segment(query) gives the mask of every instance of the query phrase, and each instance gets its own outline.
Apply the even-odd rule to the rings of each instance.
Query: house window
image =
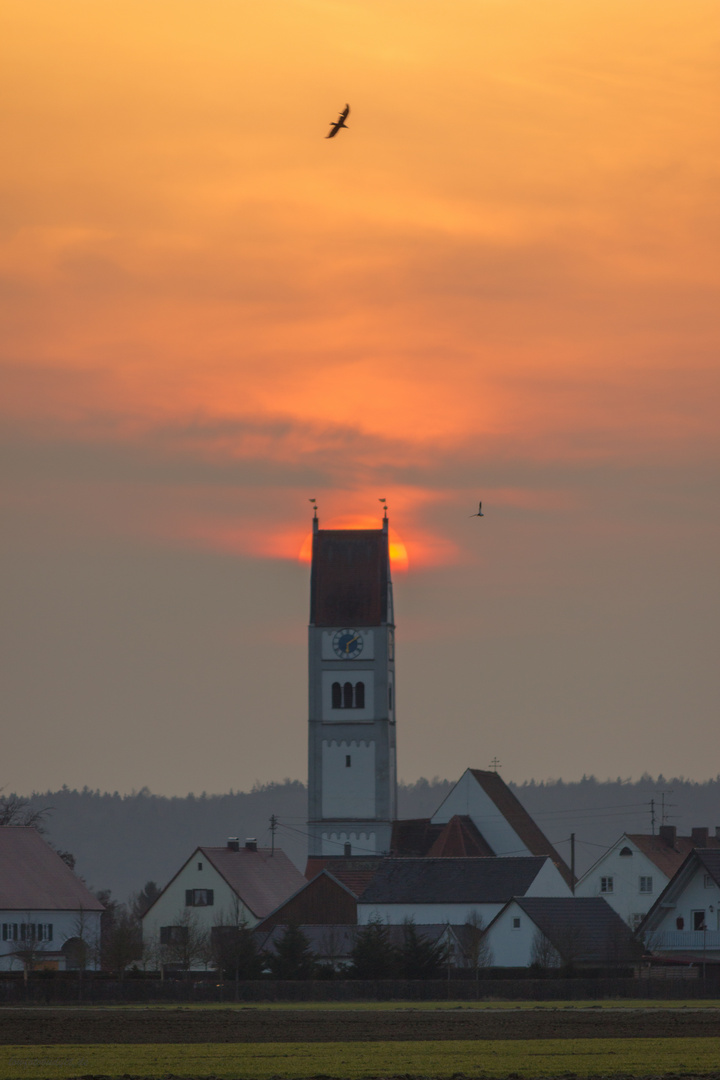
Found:
[[[638,928],[644,917],[644,913],[633,913],[630,917],[630,925],[633,930],[635,930]]]
[[[349,768],[350,766],[351,768],[351,755],[346,755],[345,762],[345,766]]]
[[[18,941],[18,924],[3,923],[2,930],[2,939],[5,941]]]
[[[612,893],[614,890],[614,880],[612,876],[605,876],[600,878],[600,893]]]
[[[512,917],[512,930],[519,930],[521,927],[521,921],[520,917]]]
[[[619,855],[623,857],[632,856],[632,851],[627,845],[620,850]]]
[[[53,924],[37,924],[37,930],[36,935],[38,941],[43,941],[47,942],[52,941],[53,935]]]
[[[705,918],[705,909],[700,910],[695,910],[692,912],[693,930],[696,931],[700,931],[706,929]]]
[[[160,945],[180,945],[186,943],[188,938],[188,926],[160,926]]]
[[[640,876],[639,881],[639,889],[640,893],[652,894],[653,890],[653,881],[652,876]]]
[[[188,889],[186,892],[186,906],[193,907],[213,906],[214,902],[214,891],[210,889]]]
[[[200,860],[197,864],[197,867],[198,871],[202,871],[203,867],[203,864]]]
[[[712,888],[714,883],[711,874],[704,874],[704,888]]]

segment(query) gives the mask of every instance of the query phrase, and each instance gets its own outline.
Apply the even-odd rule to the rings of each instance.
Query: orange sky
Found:
[[[486,0],[354,2],[350,0],[115,0],[5,0],[0,37],[3,165],[0,205],[0,412],[8,471],[2,502],[11,517],[9,556],[116,545],[118,582],[134,572],[122,560],[143,548],[237,558],[248,575],[270,573],[263,561],[295,556],[308,530],[308,497],[317,497],[324,523],[342,515],[373,516],[386,495],[412,571],[447,571],[446,593],[466,593],[469,567],[509,595],[546,596],[559,576],[590,597],[607,595],[598,566],[612,549],[620,579],[632,564],[656,566],[654,594],[663,588],[669,566],[711,567],[718,451],[719,107],[716,48],[720,27],[717,0]],[[480,496],[501,530],[480,549],[468,518]],[[408,636],[429,637],[417,593],[408,595]],[[629,714],[641,725],[644,674],[628,684]],[[347,101],[349,129],[328,142],[323,135]],[[432,770],[420,751],[405,773]],[[442,625],[465,624],[450,601]],[[701,694],[703,717],[716,690],[709,683]],[[528,628],[518,610],[514,650]],[[679,594],[703,593],[699,577]],[[568,768],[592,772],[574,756]],[[273,708],[290,709],[291,692]],[[515,545],[531,544],[530,561]]]

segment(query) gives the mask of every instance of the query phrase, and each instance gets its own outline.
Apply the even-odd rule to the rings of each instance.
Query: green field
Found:
[[[32,1046],[0,1046],[0,1080],[66,1080],[73,1077],[101,1076],[105,1078],[138,1077],[215,1077],[230,1080],[260,1080],[320,1077],[356,1080],[367,1077],[416,1076],[448,1079],[459,1073],[469,1077],[562,1077],[571,1074],[580,1078],[592,1076],[686,1074],[701,1075],[719,1071],[720,1049],[715,1039],[675,1038],[671,1039],[584,1039],[576,1040],[401,1042],[245,1044],[184,1044]]]

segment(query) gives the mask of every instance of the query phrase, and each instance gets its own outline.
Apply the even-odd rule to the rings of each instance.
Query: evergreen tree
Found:
[[[351,953],[353,977],[359,979],[386,979],[395,977],[397,973],[397,953],[390,940],[389,928],[378,918],[373,918],[366,924],[358,927],[354,946]]]
[[[316,960],[306,936],[297,925],[289,924],[284,927],[283,933],[274,944],[274,951],[268,955],[268,964],[275,979],[290,980],[311,979],[315,972]]]
[[[419,934],[413,920],[406,919],[403,926],[403,941],[399,954],[399,969],[401,976],[407,979],[431,979],[441,977],[448,960],[448,947],[440,941],[433,942]]]

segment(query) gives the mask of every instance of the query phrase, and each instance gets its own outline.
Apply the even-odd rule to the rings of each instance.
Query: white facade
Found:
[[[322,792],[322,813],[324,818],[371,818],[375,811],[375,741],[332,741],[322,743],[322,764],[325,781]],[[338,854],[336,849],[332,854]]]
[[[469,816],[496,856],[533,854],[507,820],[499,811],[497,806],[484,790],[473,775],[472,771],[468,768],[431,818],[432,824],[446,824],[454,815]]]
[[[579,897],[602,897],[631,928],[635,929],[668,883],[669,879],[648,856],[644,854],[628,836],[623,835],[586,873],[576,884],[575,895]]]
[[[189,910],[196,917],[198,928],[208,932],[219,922],[232,925],[237,921],[243,921],[252,927],[259,921],[205,856],[201,849],[197,849],[151,907],[143,919],[143,940],[146,944],[160,940],[160,928],[181,925]],[[188,891],[192,891],[194,903],[188,908],[186,901]],[[203,895],[212,902],[203,902]]]
[[[720,885],[698,859],[685,865],[673,881],[656,907],[650,914],[642,933],[646,945],[651,951],[671,955],[678,952],[716,960],[720,954]]]
[[[100,911],[63,911],[47,909],[18,912],[11,910],[0,911],[0,971],[22,971],[24,966],[23,953],[29,960],[31,955],[33,967],[61,970],[69,970],[75,967],[73,943],[79,939],[84,943],[85,969],[94,970],[99,967]]]
[[[533,961],[533,945],[539,932],[534,922],[520,906],[512,902],[488,929],[484,938],[492,953],[494,967],[528,967]]]

